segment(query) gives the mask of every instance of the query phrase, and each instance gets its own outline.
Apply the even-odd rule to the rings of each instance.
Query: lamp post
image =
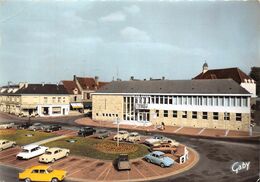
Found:
[[[119,147],[119,117],[116,118],[117,124],[117,147]]]

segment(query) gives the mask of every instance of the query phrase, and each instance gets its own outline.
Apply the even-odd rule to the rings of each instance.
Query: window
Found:
[[[111,114],[109,114],[109,117],[111,117]]]
[[[203,97],[203,103],[202,104],[206,106],[207,104],[207,97]]]
[[[188,104],[191,105],[192,105],[192,97],[190,96],[188,96]]]
[[[241,107],[242,106],[241,101],[241,97],[237,97],[237,106]]]
[[[208,113],[207,112],[203,112],[202,115],[202,119],[208,119]]]
[[[116,117],[118,117],[118,114],[116,114]]]
[[[198,97],[198,105],[202,105],[202,97]]]
[[[98,113],[96,113],[96,116],[98,116]]]
[[[177,111],[174,110],[173,113],[173,117],[176,118],[177,118]]]
[[[183,104],[186,105],[187,105],[187,97],[185,95],[183,98]]]
[[[220,106],[224,106],[224,98],[223,97],[219,97],[219,104]]]
[[[225,112],[224,115],[224,120],[230,120],[230,113]]]
[[[213,120],[218,120],[218,112],[213,112]]]
[[[48,98],[46,97],[44,97],[44,103],[47,103],[48,102]]]
[[[235,98],[233,97],[231,97],[231,106],[233,106],[234,108],[235,104]]]
[[[52,101],[53,103],[56,102],[56,97],[52,97]]]
[[[242,99],[242,105],[243,107],[247,107],[248,106],[247,99],[248,98],[244,97]]]
[[[156,110],[156,116],[159,117],[159,110]]]
[[[168,110],[164,110],[164,117],[168,117]]]
[[[198,112],[194,111],[192,113],[192,119],[197,119],[197,113]]]
[[[160,96],[160,104],[163,104],[163,96]]]
[[[175,95],[173,98],[173,104],[176,105],[177,105],[177,97]]]
[[[241,121],[242,119],[242,114],[240,113],[236,113],[236,121]]]
[[[209,99],[209,105],[212,106],[213,106],[213,98],[211,97],[207,98]]]
[[[213,97],[214,102],[214,106],[218,106],[218,97]]]
[[[183,111],[182,116],[182,118],[187,118],[187,111]]]
[[[104,115],[106,114],[102,113],[103,116],[106,116]]]
[[[166,96],[164,96],[164,104],[168,104],[168,97]]]
[[[58,103],[61,103],[61,97],[58,97]]]
[[[154,96],[152,96],[151,99],[151,104],[155,103],[154,102]]]
[[[197,97],[192,97],[192,101],[193,105],[197,105]]]
[[[225,106],[229,106],[228,107],[230,106],[230,102],[229,97],[225,97],[224,100],[225,98]]]
[[[159,98],[160,97],[156,96],[156,104],[159,104]]]

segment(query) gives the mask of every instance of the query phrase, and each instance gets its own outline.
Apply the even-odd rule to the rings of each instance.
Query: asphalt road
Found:
[[[185,144],[190,147],[194,149],[198,152],[200,156],[200,160],[197,165],[190,170],[184,173],[164,179],[156,180],[156,182],[164,182],[168,181],[181,182],[245,182],[256,182],[260,174],[260,144],[239,143],[233,142],[227,142],[214,140],[202,139],[195,139],[195,138],[167,135],[168,137],[173,138],[180,142]],[[17,180],[17,176],[18,170],[8,167],[0,166],[0,182],[13,182]],[[72,117],[68,118],[64,118],[60,119],[58,118],[52,119],[51,123],[52,122],[64,123],[65,127],[75,128],[76,123],[74,125],[73,120],[79,117]],[[241,169],[236,174],[232,169],[232,165],[234,170],[239,169],[241,162],[249,162],[248,168],[242,169],[243,166],[241,164]],[[6,117],[2,118],[0,113],[0,121],[13,121],[15,120]],[[40,122],[39,120],[36,122]]]

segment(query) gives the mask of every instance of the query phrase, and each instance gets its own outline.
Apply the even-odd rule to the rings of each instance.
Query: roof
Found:
[[[74,94],[74,89],[76,88],[78,90],[78,94],[81,94],[80,90],[77,85],[75,81],[67,80],[66,80],[62,81],[62,82],[65,88],[69,94]]]
[[[147,93],[152,94],[210,94],[251,94],[243,88],[237,83],[231,79],[202,80],[161,80],[153,81],[155,80],[141,81],[116,81],[109,83],[111,84],[106,85],[93,94],[120,94],[124,93],[147,94]]]
[[[81,86],[83,88],[81,89],[88,90],[86,89],[91,90],[95,90],[96,88],[95,89],[96,85],[96,82],[94,78],[88,77],[76,77],[76,78]]]
[[[63,85],[51,84],[28,84],[28,86],[27,87],[23,87],[16,92],[16,94],[54,94],[52,95],[61,94],[69,94]]]
[[[26,145],[21,148],[26,149],[28,149],[29,150],[39,146],[40,145],[30,144],[28,145]]]
[[[53,152],[62,148],[54,147],[53,147],[48,149],[46,150],[52,152]]]
[[[228,68],[224,69],[215,69],[209,70],[203,73],[203,72],[198,75],[192,79],[232,79],[238,83],[240,84],[241,83],[245,82],[245,78],[247,80],[253,80],[252,78],[238,68]]]
[[[155,152],[151,152],[157,155],[164,155],[166,153],[159,151],[153,151]]]
[[[34,170],[32,169],[39,169],[46,170],[50,167],[49,166],[43,165],[38,165],[36,166],[32,166],[30,169]]]

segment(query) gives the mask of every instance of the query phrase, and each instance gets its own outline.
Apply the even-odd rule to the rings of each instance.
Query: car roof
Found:
[[[43,165],[36,165],[38,166],[34,166],[29,169],[35,170],[33,169],[41,169],[45,170],[49,168],[49,166]]]
[[[137,132],[131,132],[130,135],[132,134],[133,135],[139,135],[139,133]]]
[[[163,155],[166,154],[160,151],[155,151],[151,153],[153,153],[154,154],[159,155]]]
[[[22,146],[23,149],[28,149],[29,150],[39,146],[40,145],[31,144],[30,145]]]
[[[4,139],[3,139],[1,140],[0,141],[0,142],[9,141]]]
[[[62,148],[54,147],[52,148],[50,148],[46,151],[50,151],[53,152]]]

